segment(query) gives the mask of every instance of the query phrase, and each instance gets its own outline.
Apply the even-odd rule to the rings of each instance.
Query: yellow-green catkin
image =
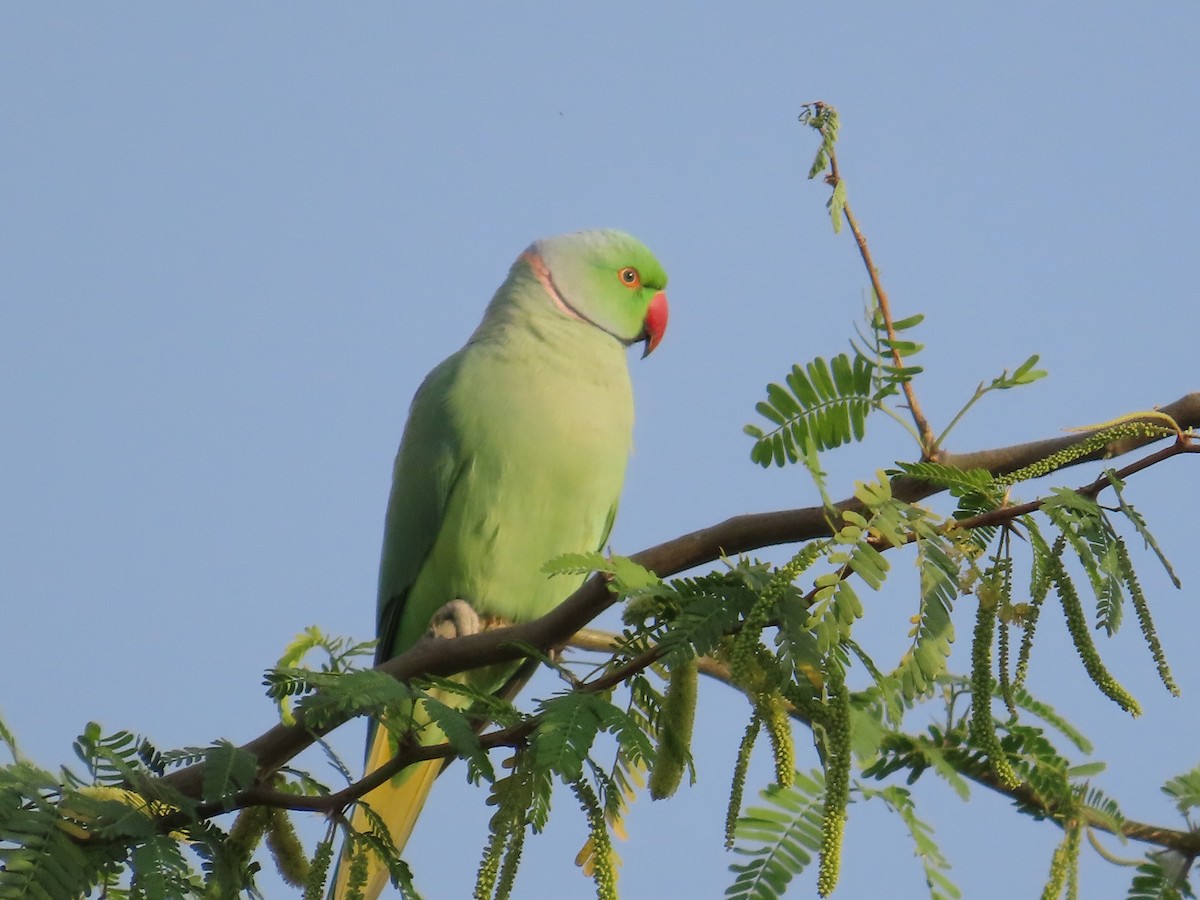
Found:
[[[286,810],[273,808],[266,834],[266,842],[280,874],[284,881],[292,887],[299,887],[307,883],[309,863],[303,847],[296,833],[291,819]]]
[[[795,748],[789,713],[789,705],[785,698],[776,690],[760,696],[757,706],[771,743],[776,783],[782,787],[791,787],[794,782],[795,764]]]
[[[476,883],[473,896],[475,900],[489,900],[493,897],[501,863],[501,858],[509,837],[509,830],[505,827],[507,820],[501,822],[498,814],[493,819],[490,826],[491,830],[485,846],[477,874]]]
[[[347,878],[345,900],[364,900],[364,890],[369,874],[369,854],[373,851],[362,842],[354,841],[352,848]]]
[[[516,875],[522,855],[526,830],[523,823],[514,823],[506,845],[495,894],[495,900],[507,900],[511,897]]]
[[[972,703],[970,725],[970,733],[973,743],[986,754],[993,772],[1005,787],[1014,788],[1020,784],[1020,779],[1008,760],[996,733],[992,709],[992,693],[991,652],[997,613],[997,609],[993,599],[981,594],[979,598],[976,625],[973,633],[971,684]]]
[[[1005,526],[993,565],[987,572],[977,591],[980,604],[987,602],[994,605],[999,628],[997,639],[998,665],[998,681],[1001,695],[1011,716],[1017,717],[1017,709],[1014,701],[1009,677],[1010,665],[1010,625],[1012,606],[1012,560],[1009,554],[1010,530]]]
[[[1147,601],[1133,566],[1127,547],[1122,539],[1116,538],[1116,546],[1119,565],[1124,576],[1142,633],[1152,654],[1158,673],[1163,684],[1172,695],[1178,696],[1180,691],[1172,676],[1168,666],[1163,648],[1152,619]]]
[[[585,813],[593,846],[592,864],[593,868],[591,874],[596,888],[597,900],[618,900],[616,885],[617,879],[614,853],[604,813],[594,792],[589,784],[583,781],[576,781],[571,787]]]
[[[641,624],[659,613],[661,601],[652,593],[630,598],[626,603],[622,614],[622,618],[625,624],[632,626]]]
[[[657,752],[650,773],[648,784],[651,797],[656,800],[672,796],[678,788],[690,758],[690,750],[698,693],[698,670],[696,658],[692,658],[671,670],[669,683],[659,717],[659,739]]]
[[[849,781],[851,761],[850,706],[849,693],[840,671],[830,671],[829,676],[829,691],[824,720],[825,738],[825,806],[822,824],[822,837],[818,868],[817,886],[819,895],[825,898],[833,892],[839,879],[841,855],[849,798]]]
[[[1018,470],[996,479],[996,483],[1003,487],[1044,476],[1075,461],[1118,443],[1163,437],[1178,434],[1178,425],[1172,428],[1143,421],[1125,421],[1101,430],[1072,445]]]
[[[236,818],[229,832],[227,846],[232,854],[244,862],[248,862],[261,841],[265,832],[272,822],[274,810],[264,806],[250,806],[243,809]]]
[[[737,757],[735,762],[730,800],[727,809],[725,825],[725,849],[732,849],[734,845],[735,832],[737,820],[740,814],[750,759],[757,736],[763,723],[756,707],[739,745]]]
[[[1052,858],[1048,879],[1041,896],[1041,900],[1057,900],[1063,893],[1065,887],[1067,891],[1067,900],[1078,900],[1078,867],[1079,863],[1081,828],[1078,823],[1069,823],[1065,829],[1063,839],[1056,848]]]
[[[1052,559],[1051,577],[1064,612],[1068,629],[1077,651],[1091,680],[1103,693],[1132,715],[1137,716],[1141,714],[1140,705],[1120,684],[1104,665],[1092,639],[1081,601],[1061,559]]]
[[[1078,900],[1080,855],[1082,828],[1079,824],[1073,824],[1067,833],[1068,851],[1068,863],[1067,900]]]
[[[1011,716],[1017,716],[1017,709],[1013,698],[1011,681],[1009,677],[1010,657],[1010,627],[1008,621],[1001,621],[999,625],[998,644],[998,668],[999,682],[1001,695]]]
[[[503,845],[499,843],[500,837],[492,832],[486,844],[481,862],[477,871],[476,882],[473,894],[474,900],[489,900],[493,895],[493,891],[499,871],[499,852]]]
[[[303,900],[323,900],[326,881],[334,853],[333,836],[329,836],[318,845],[311,861],[308,866],[308,874],[304,884]]]
[[[729,658],[732,679],[735,684],[743,685],[753,669],[754,659],[761,645],[760,634],[769,621],[779,599],[787,587],[802,573],[813,564],[827,546],[828,541],[815,541],[806,545],[787,563],[775,571],[754,605],[747,614],[740,630],[733,640]]]
[[[1029,585],[1030,599],[1021,620],[1023,631],[1013,682],[1020,687],[1026,680],[1033,642],[1041,610],[1049,591],[1051,582],[1050,571],[1053,565],[1052,557],[1060,557],[1065,547],[1065,537],[1059,535],[1052,548],[1048,547],[1033,523],[1028,521],[1031,545],[1034,549],[1033,566]]]

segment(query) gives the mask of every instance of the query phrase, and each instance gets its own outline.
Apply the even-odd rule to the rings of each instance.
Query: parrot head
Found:
[[[616,230],[593,230],[573,233],[536,241],[522,256],[562,314],[592,324],[627,345],[642,341],[645,346],[643,358],[655,349],[665,333],[668,317],[668,306],[665,290],[667,277],[661,265],[646,247],[630,235]]]

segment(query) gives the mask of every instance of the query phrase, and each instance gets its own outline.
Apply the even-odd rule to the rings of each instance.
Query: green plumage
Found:
[[[386,517],[378,593],[378,662],[392,658],[424,637],[435,614],[452,601],[466,601],[488,624],[526,621],[546,613],[581,584],[580,576],[545,576],[542,565],[560,554],[603,548],[613,524],[632,438],[633,405],[626,350],[635,341],[645,340],[649,353],[661,338],[667,321],[666,274],[647,249],[627,233],[591,230],[535,242],[512,267],[467,344],[431,371],[415,395],[396,459]],[[364,798],[383,816],[398,847],[403,846],[440,765],[435,761],[410,767]],[[495,691],[517,670],[514,665],[464,674],[479,689]],[[393,755],[382,729],[372,729],[367,766],[374,769]],[[386,882],[385,870],[373,862],[365,896],[376,897]],[[423,744],[442,740],[437,728],[423,727],[418,736]],[[349,866],[340,865],[335,896],[345,895]]]
[[[467,600],[481,615],[519,622],[542,615],[579,585],[576,577],[542,575],[541,566],[557,554],[602,548],[613,522],[632,438],[633,404],[625,347],[642,336],[647,308],[667,280],[656,260],[634,239],[617,231],[570,234],[534,244],[562,298],[588,322],[560,310],[524,256],[514,265],[468,344],[433,370],[415,396],[395,465],[381,560],[378,616],[381,661],[402,652],[424,634],[435,611],[453,599]],[[639,271],[642,287],[633,290],[622,283],[618,273],[629,266]]]

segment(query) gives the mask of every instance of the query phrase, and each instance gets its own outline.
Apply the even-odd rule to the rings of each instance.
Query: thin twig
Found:
[[[863,262],[867,270],[891,346],[891,354],[896,368],[904,368],[903,359],[895,345],[898,339],[893,323],[889,300],[878,271],[873,262],[865,237],[852,211],[848,200],[843,200],[841,208],[858,248]],[[918,432],[924,459],[931,460],[936,456],[936,439],[918,401],[911,379],[905,379],[902,386],[907,405]],[[828,151],[829,167],[830,171],[825,181],[835,190],[841,181],[835,150],[831,145]],[[820,107],[826,104],[816,104]]]

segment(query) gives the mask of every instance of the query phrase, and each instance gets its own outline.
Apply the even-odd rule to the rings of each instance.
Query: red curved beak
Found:
[[[665,332],[669,315],[668,302],[664,291],[659,291],[653,297],[648,307],[644,323],[644,333],[645,346],[642,358],[646,357],[659,345]]]

